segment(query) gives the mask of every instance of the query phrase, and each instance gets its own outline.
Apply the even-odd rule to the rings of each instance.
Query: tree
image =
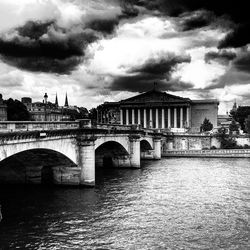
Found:
[[[93,108],[89,110],[89,119],[91,119],[93,124],[97,123],[97,109],[95,108]]]
[[[245,121],[245,129],[248,134],[250,134],[250,116],[248,116],[248,117]]]
[[[201,126],[201,131],[206,132],[207,131],[211,131],[213,128],[213,124],[208,120],[210,119],[205,118],[202,125]]]
[[[236,109],[238,110],[232,110],[230,113],[231,117],[237,122],[239,122],[241,128],[244,132],[248,132],[246,130],[245,124],[245,121],[250,114],[250,106],[240,106]]]
[[[239,132],[239,127],[235,120],[233,119],[230,125],[229,124],[229,128],[230,134],[234,133],[238,134]]]
[[[238,148],[237,143],[228,133],[227,135],[227,129],[223,127],[220,127],[216,135],[217,139],[219,140],[221,144],[221,148],[224,149],[233,149]]]
[[[13,100],[12,98],[9,99],[4,101],[4,102],[7,106],[7,120],[10,121],[29,121],[30,119],[30,114],[27,109],[25,105],[21,102],[17,100]]]
[[[82,107],[75,109],[63,109],[63,113],[64,115],[68,115],[70,116],[70,120],[74,121],[78,119],[86,119],[88,116],[88,110],[86,108]]]

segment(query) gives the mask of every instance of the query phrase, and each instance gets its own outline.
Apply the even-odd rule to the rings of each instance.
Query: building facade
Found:
[[[143,128],[160,129],[175,132],[183,132],[187,130],[195,132],[200,132],[200,127],[206,117],[213,125],[213,127],[217,127],[218,106],[219,102],[216,100],[194,100],[173,95],[153,89],[153,90],[144,93],[115,103],[107,102],[97,107],[98,119],[98,123],[106,123],[126,125],[136,124],[142,126]]]
[[[59,107],[58,104],[57,94],[56,96],[55,103],[48,102],[48,97],[47,93],[45,93],[44,98],[42,102],[32,102],[32,99],[29,97],[23,97],[21,100],[23,104],[27,107],[27,109],[31,115],[31,120],[36,121],[66,121],[70,120],[71,116],[67,114],[68,113],[64,110],[69,107]],[[67,97],[66,95],[67,105],[68,103]]]
[[[8,105],[4,104],[2,96],[2,94],[0,94],[0,121],[7,121],[7,106]]]

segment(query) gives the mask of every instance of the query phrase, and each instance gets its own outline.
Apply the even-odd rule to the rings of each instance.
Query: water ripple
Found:
[[[46,189],[41,187],[31,188],[16,188],[0,189],[0,202],[3,207],[4,220],[0,223],[0,249],[133,249],[151,250],[158,249],[250,249],[249,239],[250,231],[250,159],[177,159],[173,158],[154,162],[145,162],[142,169],[134,170],[119,169],[97,172],[97,186],[93,189],[72,189],[50,188]]]

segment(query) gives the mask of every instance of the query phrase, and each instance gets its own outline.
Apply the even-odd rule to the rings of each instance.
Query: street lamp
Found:
[[[48,96],[46,92],[44,96],[45,108],[45,121],[47,121],[47,111],[46,113],[47,104]]]

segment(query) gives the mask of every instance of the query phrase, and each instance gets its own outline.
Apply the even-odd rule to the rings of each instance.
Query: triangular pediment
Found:
[[[152,103],[157,102],[155,103],[162,102],[171,102],[169,103],[178,102],[189,102],[190,100],[190,99],[172,95],[165,92],[155,91],[157,90],[152,90],[138,95],[121,101],[122,104],[131,103]]]

